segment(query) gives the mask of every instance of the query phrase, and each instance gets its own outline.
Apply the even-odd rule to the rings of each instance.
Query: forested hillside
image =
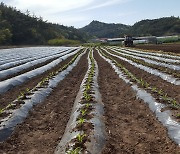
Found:
[[[131,26],[120,24],[110,24],[104,23],[97,21],[93,21],[88,25],[80,29],[82,32],[86,32],[90,34],[100,38],[105,37],[111,38],[116,37],[122,37],[126,34],[136,36],[152,36],[150,35],[156,36],[173,35],[180,34],[180,18],[178,17],[165,17],[163,18],[156,19],[150,20],[143,20],[134,24],[135,25]]]
[[[90,24],[80,29],[83,32],[85,32],[92,35],[100,38],[105,37],[110,37],[110,38],[119,36],[123,36],[125,32],[129,32],[128,31],[130,27],[130,26],[125,25],[121,24],[109,24],[97,21],[92,21]]]
[[[2,45],[11,44],[15,45],[32,44],[45,44],[49,41],[48,40],[57,38],[59,39],[61,38],[65,39],[78,40],[83,42],[87,39],[87,35],[84,33],[72,27],[67,27],[62,25],[49,23],[43,20],[41,17],[31,16],[27,10],[27,13],[25,14],[18,10],[12,7],[7,6],[3,3],[0,3],[0,44]]]

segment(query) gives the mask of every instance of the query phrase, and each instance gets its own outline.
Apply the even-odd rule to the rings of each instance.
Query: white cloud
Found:
[[[19,9],[23,9],[23,10],[27,9],[31,9],[34,10],[34,8],[35,8],[37,12],[39,7],[39,10],[42,10],[50,12],[58,11],[61,12],[70,10],[78,8],[84,7],[90,4],[93,0],[7,0],[9,1],[4,1],[5,3],[10,5],[15,6]]]
[[[100,2],[102,3],[98,3],[85,9],[85,10],[89,10],[96,9],[109,6],[119,4],[125,3],[129,1],[130,0],[104,0],[102,1]]]
[[[80,27],[81,23],[85,23],[88,22],[93,19],[94,12],[97,12],[98,15],[99,10],[105,8],[103,7],[118,5],[129,1],[131,0],[4,0],[4,4],[10,5],[17,8],[24,12],[27,10],[29,10],[31,14],[35,14],[37,16],[42,16],[44,20],[48,20],[49,22],[53,22],[62,24],[70,26],[72,25],[76,27],[76,26]]]

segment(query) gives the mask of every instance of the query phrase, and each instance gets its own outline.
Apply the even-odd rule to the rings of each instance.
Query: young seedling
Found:
[[[153,87],[152,90],[152,92],[157,92],[157,91],[156,87]]]
[[[169,96],[168,98],[167,93],[163,95],[162,98],[164,101],[168,101],[169,100]]]
[[[0,109],[0,113],[1,115],[4,111],[4,109]]]
[[[90,103],[86,103],[85,105],[87,109],[88,108],[90,107]]]
[[[145,88],[149,88],[149,83],[145,82]]]
[[[180,119],[180,114],[178,114],[177,113],[176,118]]]
[[[81,109],[81,112],[82,116],[86,115],[87,109]]]
[[[178,104],[177,104],[176,100],[172,99],[174,100],[171,101],[174,108],[179,108]]]
[[[79,134],[78,134],[76,138],[79,143],[82,143],[84,138],[85,136],[86,138],[86,134],[81,134],[83,135]]]
[[[80,119],[79,117],[78,124],[81,125],[85,122],[85,120],[82,116]]]
[[[67,151],[67,154],[80,154],[80,153],[82,150],[82,148],[78,147],[77,148],[73,150]]]
[[[158,94],[161,95],[163,95],[163,92],[161,88],[159,91],[158,89]]]

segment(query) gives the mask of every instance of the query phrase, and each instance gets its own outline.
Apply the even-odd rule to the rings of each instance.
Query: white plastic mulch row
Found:
[[[122,55],[131,57],[137,59],[142,60],[150,64],[153,64],[164,67],[175,70],[179,71],[180,69],[180,64],[179,66],[177,65],[170,64],[159,62],[152,60],[151,60],[147,58],[143,58],[133,54],[132,52],[128,52],[126,53],[125,51],[121,52],[120,50],[118,53],[117,49],[111,48],[107,48],[110,49],[115,52]],[[134,55],[131,55],[132,54]]]
[[[27,116],[28,116],[29,110],[35,105],[42,102],[48,95],[52,92],[53,88],[57,86],[59,82],[63,80],[71,71],[78,63],[80,59],[85,53],[86,52],[84,52],[80,54],[75,61],[64,70],[57,75],[51,79],[49,81],[48,87],[40,88],[31,95],[29,99],[23,100],[24,101],[24,105],[23,103],[20,108],[16,109],[10,111],[10,115],[6,118],[1,120],[0,123],[0,142],[5,141],[12,133],[17,124],[22,123]]]
[[[21,57],[21,59],[20,59],[16,57],[15,56],[16,55],[13,55],[11,56],[15,58],[14,59],[9,61],[1,61],[0,70],[2,70],[7,69],[11,67],[15,67],[16,65],[20,65],[26,63],[26,62],[30,62],[34,60],[36,60],[50,56],[56,55],[60,53],[66,51],[64,50],[69,50],[72,48],[68,49],[70,48],[64,48],[60,47],[55,50],[50,48],[42,49],[46,52],[43,52],[42,50],[38,50],[38,48],[33,49],[32,51],[30,50],[27,54],[26,56],[29,56],[25,58]],[[23,49],[26,51],[29,51],[25,49]],[[15,53],[18,54],[18,51]],[[74,49],[76,49],[75,47]],[[40,52],[42,51],[42,53]]]
[[[150,55],[158,57],[156,56],[160,57],[164,58],[162,57],[171,59],[173,58],[174,59],[180,60],[180,57],[177,55],[171,55],[164,53],[152,52],[150,51],[146,52],[142,50],[135,49],[131,49],[127,48],[129,49],[125,48],[120,48],[122,49],[132,51],[138,53],[140,53],[146,55]]]
[[[164,73],[160,72],[159,70],[150,68],[151,67],[144,66],[140,64],[138,64],[132,61],[117,55],[115,55],[111,53],[104,49],[102,50],[104,50],[109,54],[112,56],[116,57],[124,61],[125,61],[134,66],[151,74],[155,75],[168,82],[175,85],[180,85],[180,80],[176,78],[171,75]]]
[[[49,57],[42,58],[28,62],[27,62],[24,64],[14,67],[4,70],[0,71],[0,79],[7,77],[7,76],[12,75],[26,69],[38,64],[42,63],[53,58],[58,58],[69,53],[73,51],[75,49],[71,49],[66,51],[63,50],[63,52],[61,52],[58,54],[51,56],[47,56]]]
[[[119,48],[114,48],[120,51],[122,51],[128,53],[133,54],[137,56],[142,56],[146,58],[152,58],[156,60],[160,60],[166,62],[175,63],[175,62],[180,64],[180,60],[176,59],[173,59],[169,57],[170,58],[166,57],[167,58],[163,57],[159,57],[155,55],[142,54],[139,50],[139,52],[136,50],[131,49]]]
[[[18,85],[19,85],[32,78],[43,73],[48,70],[54,67],[60,63],[61,61],[66,59],[72,55],[76,54],[77,52],[81,50],[81,48],[80,48],[76,50],[75,51],[68,54],[59,58],[48,64],[34,70],[32,70],[23,74],[17,76],[0,82],[0,94],[4,93],[5,92]]]
[[[142,99],[144,102],[148,104],[150,109],[156,114],[156,116],[161,123],[167,128],[169,137],[179,145],[180,145],[180,123],[176,121],[171,118],[171,114],[169,110],[162,112],[160,111],[166,106],[162,104],[157,102],[154,97],[143,89],[139,88],[136,84],[133,83],[127,78],[126,77],[120,69],[114,65],[112,61],[106,58],[100,54],[100,52],[99,51],[100,56],[107,61],[119,76],[120,78],[126,82],[126,83],[131,84],[131,88],[135,91],[138,99]]]

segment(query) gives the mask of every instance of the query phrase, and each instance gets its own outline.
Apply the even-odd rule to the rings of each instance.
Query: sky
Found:
[[[91,22],[91,21],[96,20],[107,23],[120,23],[128,25],[132,25],[137,22],[144,19],[153,19],[162,17],[175,16],[175,17],[180,16],[180,0],[0,0],[2,2],[9,6],[15,7],[23,12],[29,10],[31,15],[34,14],[39,17],[41,16],[44,20],[54,23],[62,24],[66,26],[74,26],[75,28],[79,28],[83,27]]]

